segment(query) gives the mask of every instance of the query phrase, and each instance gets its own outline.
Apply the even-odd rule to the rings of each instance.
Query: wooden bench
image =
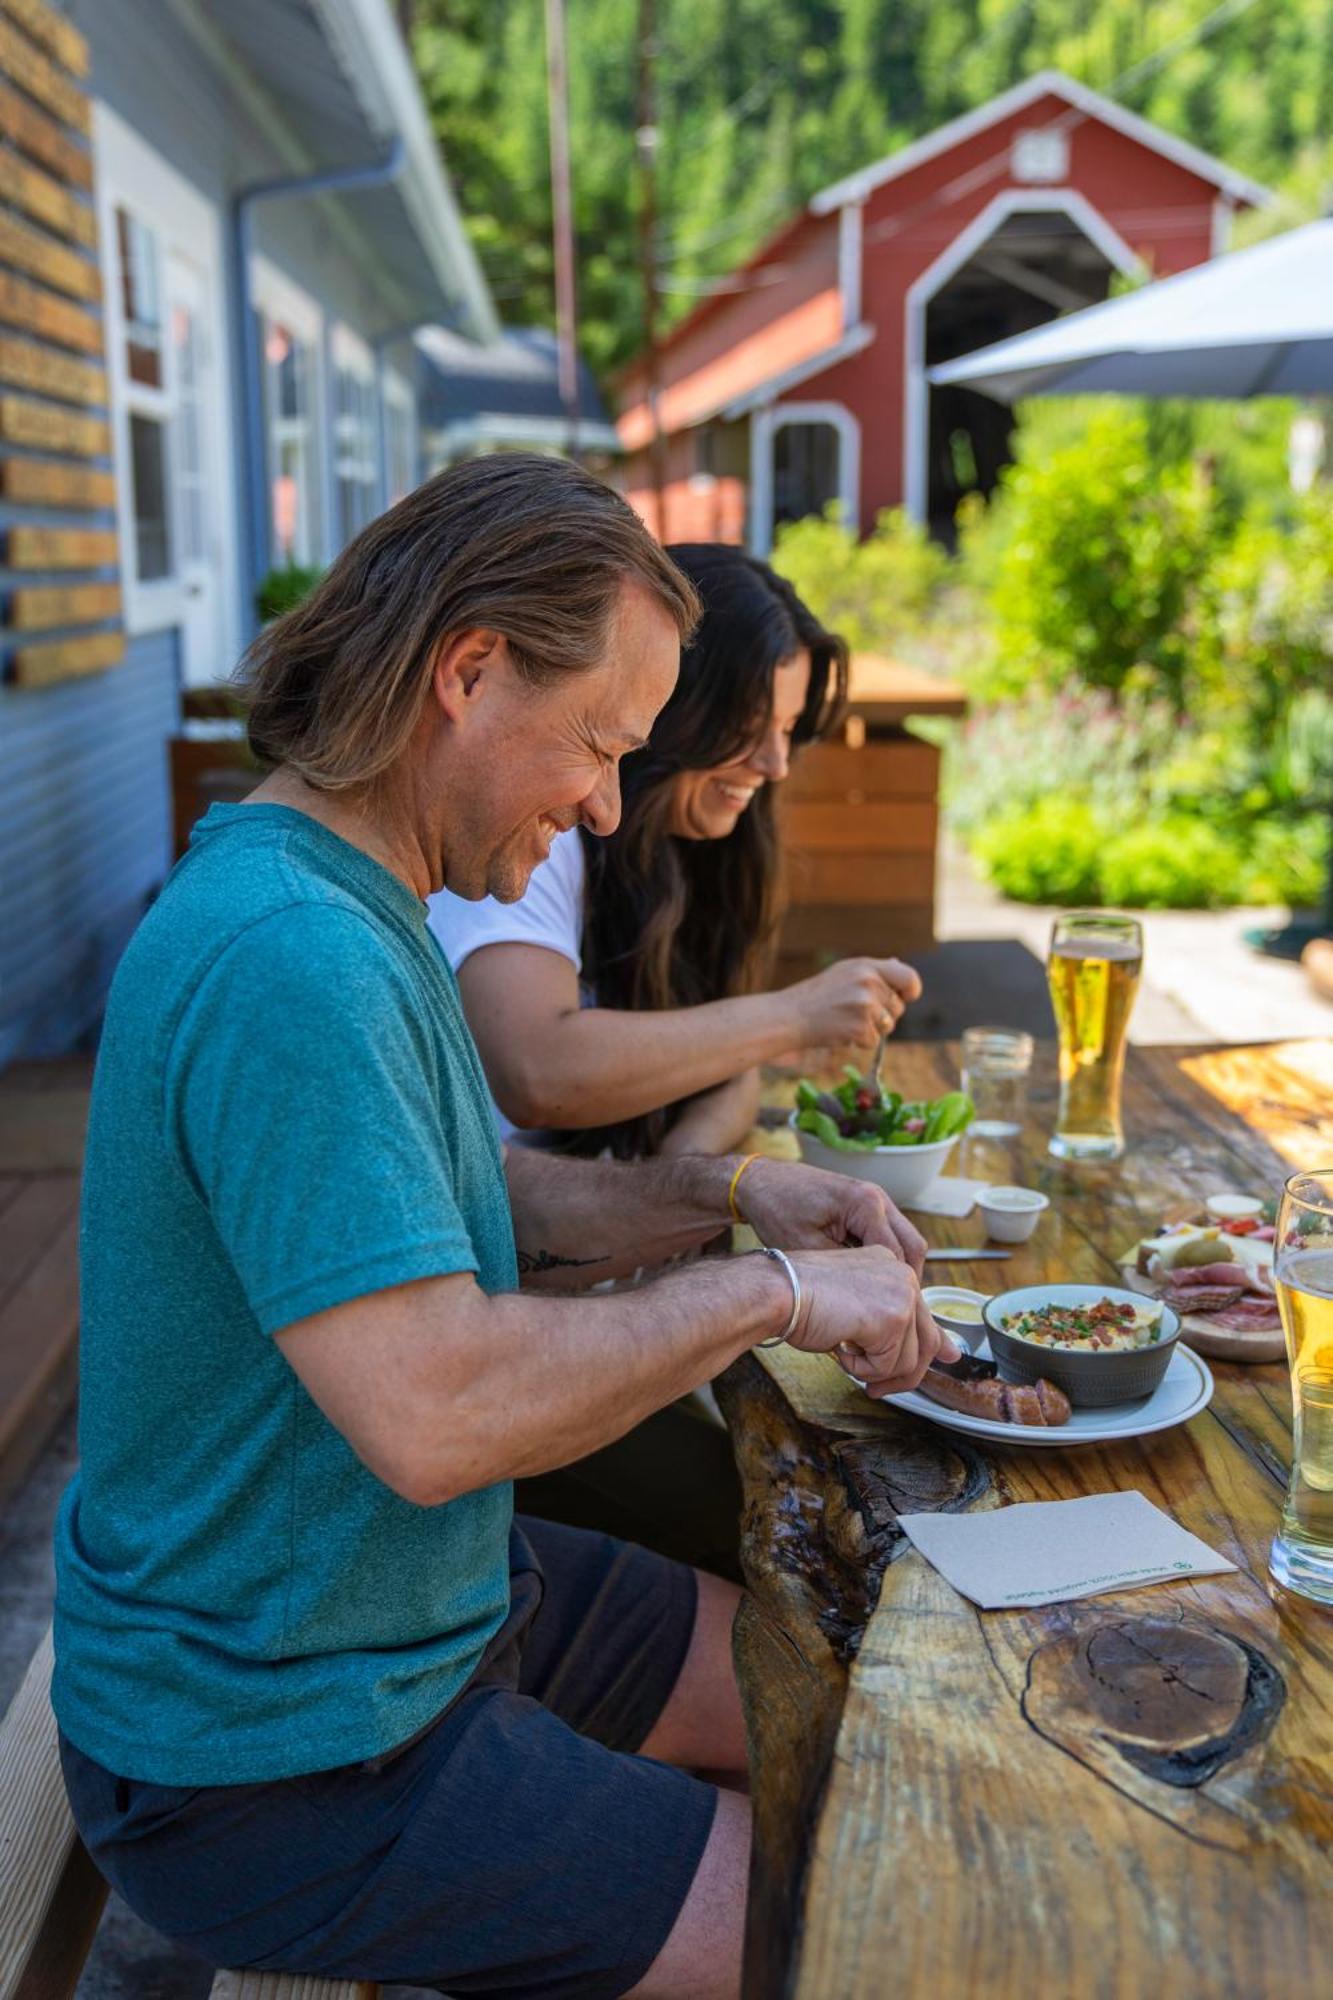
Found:
[[[0,1726],[0,2000],[70,2000],[94,1939],[108,1890],[74,1828],[60,1769],[56,1725],[49,1698],[53,1653],[49,1631],[33,1658],[23,1682]],[[376,2000],[381,1988],[374,1983],[267,1972],[222,1970],[213,1981],[210,2000]]]

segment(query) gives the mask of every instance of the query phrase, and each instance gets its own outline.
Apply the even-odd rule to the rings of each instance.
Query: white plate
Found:
[[[1029,1446],[1064,1447],[1080,1444],[1102,1444],[1134,1438],[1173,1427],[1199,1414],[1213,1398],[1214,1380],[1206,1362],[1192,1350],[1178,1342],[1162,1382],[1151,1396],[1101,1408],[1073,1409],[1069,1423],[1051,1428],[998,1422],[951,1410],[916,1391],[887,1396],[883,1400],[944,1427],[973,1436]],[[982,1340],[974,1351],[983,1358],[991,1358],[988,1343]]]

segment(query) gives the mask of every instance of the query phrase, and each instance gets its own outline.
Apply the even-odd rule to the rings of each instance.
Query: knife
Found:
[[[926,1249],[925,1261],[959,1261],[1004,1260],[1010,1256],[1010,1250],[991,1248],[942,1247]]]

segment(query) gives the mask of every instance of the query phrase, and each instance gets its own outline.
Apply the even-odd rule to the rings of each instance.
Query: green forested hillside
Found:
[[[664,318],[677,317],[816,188],[993,95],[1039,67],[1057,66],[1289,195],[1285,219],[1318,212],[1333,174],[1333,0],[952,0],[657,0],[660,158],[659,280]],[[413,0],[415,57],[471,230],[505,319],[550,324],[552,307],[542,0]],[[636,0],[567,0],[583,349],[604,374],[634,352],[642,327],[633,247]]]

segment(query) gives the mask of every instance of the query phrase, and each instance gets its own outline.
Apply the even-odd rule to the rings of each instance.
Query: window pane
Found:
[[[833,426],[824,422],[795,422],[778,427],[773,440],[774,523],[798,520],[821,511],[839,495],[839,434]]]
[[[416,481],[413,447],[413,429],[411,413],[406,407],[395,400],[387,404],[386,417],[388,432],[390,503],[395,502],[414,488]]]
[[[129,427],[137,577],[142,583],[161,579],[171,574],[171,553],[168,533],[165,424],[156,419],[132,412]]]
[[[335,467],[338,513],[337,526],[341,543],[346,543],[373,517],[377,502],[378,470],[378,443],[375,414],[376,398],[374,380],[344,366],[335,369]]]
[[[116,211],[120,285],[125,330],[126,368],[130,380],[151,387],[163,386],[161,303],[158,268],[158,246],[154,234],[135,216],[122,207]]]
[[[266,318],[263,327],[263,342],[273,562],[313,563],[319,559],[317,516],[317,444],[311,421],[314,375],[313,345],[279,319]]]

